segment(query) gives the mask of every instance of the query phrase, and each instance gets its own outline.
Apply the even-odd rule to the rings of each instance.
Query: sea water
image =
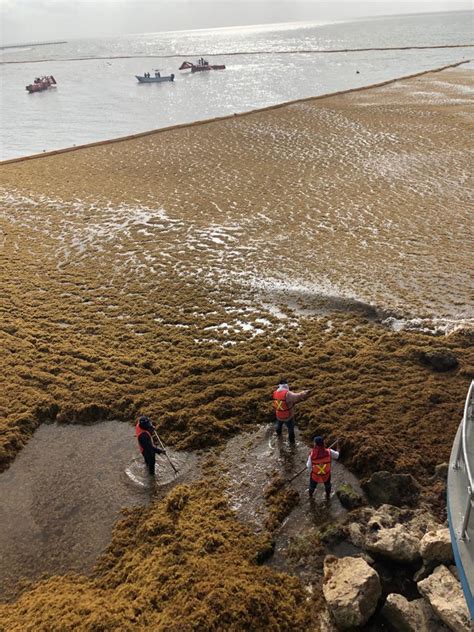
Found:
[[[474,49],[465,45],[472,44],[471,12],[452,12],[398,16],[333,23],[298,23],[130,35],[111,38],[72,40],[61,44],[4,48],[0,53],[1,102],[0,160],[6,159],[123,136],[158,128],[242,112],[279,103],[368,85],[470,59]],[[201,55],[211,63],[224,63],[227,70],[193,74],[177,70],[185,59],[195,62]],[[57,88],[30,95],[24,88],[37,76],[53,74],[57,81]],[[164,74],[175,73],[174,83],[139,84],[134,76],[157,69]],[[446,46],[442,48],[415,49],[416,46]],[[369,49],[398,48],[398,50],[352,50]]]

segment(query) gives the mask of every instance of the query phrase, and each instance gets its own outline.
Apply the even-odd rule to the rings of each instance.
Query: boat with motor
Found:
[[[35,78],[33,83],[26,86],[25,88],[30,94],[36,92],[47,90],[51,88],[55,88],[57,83],[53,75],[49,76],[44,76]]]
[[[184,61],[179,68],[179,70],[185,70],[190,69],[192,73],[213,70],[221,70],[226,68],[226,66],[222,64],[218,65],[213,64],[209,64],[209,62],[202,57],[201,57],[196,64],[188,61]]]
[[[160,70],[154,70],[154,76],[147,72],[145,72],[143,76],[136,75],[136,79],[137,79],[139,83],[154,83],[169,82],[173,82],[175,77],[173,73],[169,75],[161,75]]]

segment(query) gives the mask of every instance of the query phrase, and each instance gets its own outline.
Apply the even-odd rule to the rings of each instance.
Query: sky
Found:
[[[342,20],[360,17],[406,13],[464,10],[473,10],[473,0],[277,0],[22,0],[0,0],[0,45],[104,36],[111,36],[129,33],[151,32],[299,21]]]

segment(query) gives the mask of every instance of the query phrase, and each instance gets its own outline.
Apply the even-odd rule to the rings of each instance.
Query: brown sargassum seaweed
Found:
[[[13,604],[0,606],[3,629],[12,630],[134,630],[141,629],[164,630],[241,630],[245,629],[282,630],[304,629],[310,624],[313,604],[297,579],[273,571],[256,563],[261,550],[269,545],[264,537],[258,538],[236,520],[220,491],[207,480],[205,485],[177,486],[163,501],[140,510],[131,511],[115,528],[112,544],[99,563],[92,578],[77,576],[55,577],[38,583],[28,590]]]
[[[204,448],[224,442],[232,434],[272,420],[271,393],[282,372],[294,388],[313,388],[313,397],[298,406],[298,426],[308,444],[316,432],[331,442],[340,436],[344,463],[363,479],[379,469],[413,474],[422,486],[424,499],[442,516],[444,509],[443,485],[432,481],[435,466],[448,459],[474,366],[473,335],[460,330],[446,337],[391,330],[364,317],[340,312],[322,317],[300,317],[289,308],[282,291],[265,296],[288,315],[283,322],[262,306],[261,297],[245,276],[261,281],[271,268],[274,278],[317,279],[328,277],[369,303],[385,306],[384,300],[419,316],[431,315],[442,301],[441,315],[466,314],[468,231],[467,187],[452,182],[445,187],[425,186],[423,173],[444,182],[446,173],[458,173],[466,162],[464,105],[421,103],[406,81],[404,86],[330,98],[277,110],[0,167],[6,208],[2,218],[0,334],[0,469],[5,469],[41,422],[92,423],[112,418],[131,423],[141,411],[151,416],[166,443],[180,449]],[[128,514],[115,528],[112,544],[91,577],[53,577],[28,587],[16,602],[0,607],[1,622],[6,630],[124,630],[146,628],[158,630],[301,630],[310,624],[310,613],[317,608],[297,580],[257,565],[269,541],[254,536],[232,514],[218,485],[208,476],[207,481],[176,488],[163,500]],[[456,368],[440,374],[423,362],[424,351],[447,347],[460,361]],[[272,530],[293,501],[287,492],[269,496]],[[388,183],[382,167],[392,161],[409,169]],[[252,337],[239,325],[227,334],[220,325],[240,321],[264,330]],[[455,90],[456,73],[445,77]]]

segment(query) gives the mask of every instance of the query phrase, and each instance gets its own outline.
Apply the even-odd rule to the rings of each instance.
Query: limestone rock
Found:
[[[420,539],[429,531],[435,531],[443,527],[429,512],[422,509],[420,510],[414,510],[412,516],[408,519],[410,531]]]
[[[383,528],[369,534],[366,539],[366,547],[369,552],[379,554],[395,561],[410,563],[415,561],[420,557],[419,548],[419,539],[402,524],[398,524],[390,528]]]
[[[358,507],[363,503],[363,497],[354,490],[350,484],[344,483],[336,489],[336,493],[342,506],[348,509],[352,509]]]
[[[444,565],[439,565],[429,577],[417,583],[419,592],[428,600],[433,610],[444,623],[454,632],[472,632],[472,628],[469,614],[460,583],[456,579],[448,569]]]
[[[449,628],[446,627],[435,614],[429,604],[423,599],[417,599],[413,601],[409,601],[400,594],[393,593],[388,595],[384,606],[381,613],[398,632],[449,632]]]
[[[338,559],[334,556],[327,556],[324,561],[323,593],[329,608],[340,630],[365,624],[374,612],[381,594],[381,586],[379,577],[376,571],[369,566],[362,558],[347,557]]]
[[[318,621],[318,630],[324,630],[324,632],[338,632],[338,629],[334,623],[334,621],[328,608],[321,606],[319,610],[317,617]]]
[[[429,565],[427,566],[424,562],[421,567],[417,570],[413,576],[413,580],[416,584],[417,583],[422,580],[429,576],[433,570],[434,567]]]
[[[385,471],[380,471],[374,473],[370,479],[362,487],[371,501],[378,504],[384,503],[397,506],[408,505],[415,505],[420,494],[420,486],[414,477],[410,474],[398,474]]]
[[[364,548],[365,544],[365,537],[361,525],[355,522],[353,523],[349,523],[346,528],[347,535],[352,544],[356,547],[360,548]]]
[[[376,531],[382,528],[388,528],[394,526],[400,522],[401,510],[397,507],[388,504],[384,504],[376,509],[370,508],[370,514],[366,520],[367,527],[369,531]]]
[[[449,564],[454,562],[453,552],[451,542],[449,528],[441,528],[435,531],[428,531],[423,537],[420,543],[420,552],[426,564],[433,563],[437,565],[441,563]]]

